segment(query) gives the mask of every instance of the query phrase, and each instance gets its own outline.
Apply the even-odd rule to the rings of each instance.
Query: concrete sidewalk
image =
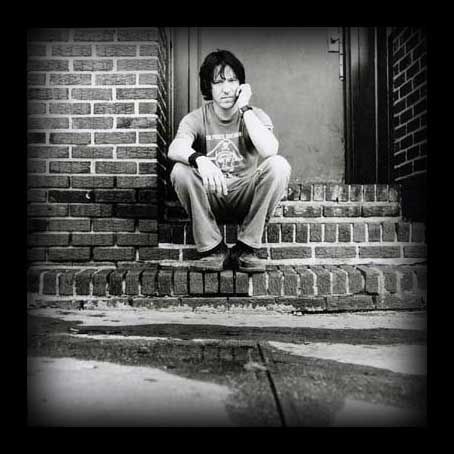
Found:
[[[29,309],[29,353],[28,376],[30,425],[54,426],[419,426],[425,424],[426,370],[426,312],[376,312],[298,315],[271,313],[197,311],[189,312],[169,312],[144,309],[68,310],[48,309]]]

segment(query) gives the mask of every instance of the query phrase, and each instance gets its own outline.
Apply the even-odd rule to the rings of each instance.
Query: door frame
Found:
[[[390,135],[390,124],[392,120],[389,115],[390,109],[389,84],[389,51],[386,27],[344,27],[345,78],[344,97],[346,167],[345,172],[346,184],[386,184],[391,182],[392,154]]]

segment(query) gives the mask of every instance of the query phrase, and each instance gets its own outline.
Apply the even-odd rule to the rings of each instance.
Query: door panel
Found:
[[[200,27],[196,29],[180,29],[175,34],[175,123],[176,127],[183,115],[202,104],[198,81],[198,69],[206,55],[217,48],[231,50],[244,64],[246,72],[246,82],[251,84],[253,92],[251,103],[263,109],[271,118],[274,124],[274,131],[280,143],[280,153],[287,158],[292,166],[292,178],[307,182],[343,182],[345,174],[344,130],[343,117],[343,87],[339,75],[339,53],[328,52],[328,28],[225,28]]]

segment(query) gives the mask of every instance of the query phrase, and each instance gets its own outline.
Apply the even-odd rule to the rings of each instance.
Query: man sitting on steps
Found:
[[[175,163],[170,176],[172,184],[180,201],[191,219],[195,244],[201,257],[196,268],[219,271],[230,266],[244,272],[265,271],[265,262],[257,256],[265,226],[286,190],[290,176],[291,169],[286,159],[278,155],[279,143],[272,131],[273,125],[268,115],[262,109],[249,105],[252,93],[250,85],[245,83],[245,71],[241,62],[229,51],[217,50],[206,57],[200,69],[200,86],[203,97],[207,102],[201,107],[187,114],[181,121],[176,135],[169,148],[168,158]],[[237,243],[230,251],[225,244],[217,223],[230,221],[240,224]]]

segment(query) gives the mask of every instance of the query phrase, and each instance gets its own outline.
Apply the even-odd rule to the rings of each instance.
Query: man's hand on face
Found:
[[[198,170],[202,178],[204,186],[207,192],[216,192],[219,197],[222,195],[227,195],[228,193],[227,185],[224,176],[222,172],[208,157],[203,156],[196,159]]]
[[[236,96],[238,96],[238,98],[236,102],[237,109],[249,104],[250,99],[252,95],[252,90],[250,85],[248,84],[241,84],[237,89]]]

